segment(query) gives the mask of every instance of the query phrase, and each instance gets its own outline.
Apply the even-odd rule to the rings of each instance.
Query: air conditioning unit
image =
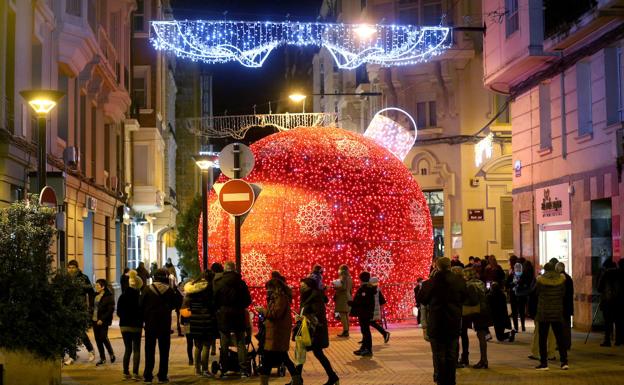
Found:
[[[80,160],[80,153],[79,149],[75,146],[69,146],[64,149],[63,154],[64,164],[69,167],[75,169],[79,168]]]
[[[97,208],[97,199],[90,196],[87,196],[86,198],[85,207],[90,211],[91,211],[95,212]]]

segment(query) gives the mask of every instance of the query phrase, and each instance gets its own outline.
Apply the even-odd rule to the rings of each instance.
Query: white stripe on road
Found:
[[[226,202],[232,202],[247,201],[251,201],[249,193],[227,193],[223,194],[223,201]]]

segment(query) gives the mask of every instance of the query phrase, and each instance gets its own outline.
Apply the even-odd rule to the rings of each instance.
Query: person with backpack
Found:
[[[171,341],[171,312],[175,309],[181,306],[182,296],[177,290],[173,290],[169,285],[169,272],[163,268],[155,270],[153,277],[154,283],[147,287],[144,293],[142,310],[145,324],[145,366],[143,375],[145,383],[151,383],[153,379],[153,371],[155,364],[155,353],[156,345],[158,342],[159,353],[160,359],[157,377],[160,383],[169,383],[168,370],[169,356]]]
[[[133,379],[137,381],[140,380],[139,372],[141,339],[143,322],[141,311],[141,290],[143,286],[143,280],[138,274],[136,270],[128,270],[128,286],[119,298],[117,306],[117,314],[119,318],[119,324],[125,349],[123,359],[123,380]],[[133,360],[132,376],[130,373],[129,366],[131,355]]]
[[[214,278],[214,283],[213,288],[216,308],[217,322],[220,338],[221,353],[220,358],[223,365],[225,368],[232,334],[234,337],[234,343],[237,347],[238,359],[241,375],[241,377],[245,378],[250,376],[247,358],[247,348],[245,344],[248,315],[247,309],[251,303],[251,296],[247,285],[237,270],[234,262],[230,261],[225,263],[224,272]]]

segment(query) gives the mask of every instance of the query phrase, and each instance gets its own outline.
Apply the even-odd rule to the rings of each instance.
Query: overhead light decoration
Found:
[[[493,147],[493,135],[494,134],[490,133],[475,145],[475,163],[478,168],[484,163],[484,159],[491,159],[492,155]]]
[[[381,110],[376,113],[364,134],[364,136],[368,137],[387,149],[401,160],[405,159],[410,150],[413,146],[417,137],[417,127],[415,122],[411,115],[404,110],[394,107],[389,107]],[[389,113],[399,114],[396,119],[413,127],[413,131],[411,131],[402,124],[382,114]]]
[[[418,277],[426,277],[429,272],[433,247],[432,224],[427,203],[416,181],[402,162],[374,141],[359,134],[337,128],[302,127],[268,136],[250,145],[257,161],[254,169],[245,179],[249,182],[261,184],[264,189],[246,220],[241,232],[242,274],[250,285],[254,302],[260,302],[267,296],[263,284],[269,279],[271,270],[279,270],[287,279],[288,284],[297,288],[301,279],[308,276],[315,262],[321,264],[326,272],[324,283],[330,286],[341,264],[347,264],[355,279],[365,269],[378,277],[387,302],[386,313],[389,321],[408,317],[414,304],[413,286]],[[222,262],[235,259],[234,224],[226,212],[210,210],[208,223],[216,223],[209,233],[209,261]],[[329,322],[338,324],[333,315],[333,304],[327,307]],[[198,235],[199,256],[201,255],[202,235],[200,220]],[[211,191],[209,204],[217,201],[217,195]]]
[[[422,27],[411,25],[384,25],[283,22],[209,21],[200,20],[194,21],[165,20],[167,21],[151,21],[151,41],[156,49],[171,52],[179,57],[209,63],[221,63],[236,61],[245,66],[254,68],[261,67],[271,52],[282,45],[312,46],[325,47],[331,54],[339,67],[343,69],[353,69],[365,63],[385,66],[408,65],[425,61],[432,57],[440,54],[451,45],[450,27],[434,26]]]

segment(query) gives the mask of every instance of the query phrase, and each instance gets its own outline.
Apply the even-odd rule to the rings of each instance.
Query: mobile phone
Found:
[[[486,283],[486,289],[490,289],[491,287],[491,283],[492,282],[488,281]]]

